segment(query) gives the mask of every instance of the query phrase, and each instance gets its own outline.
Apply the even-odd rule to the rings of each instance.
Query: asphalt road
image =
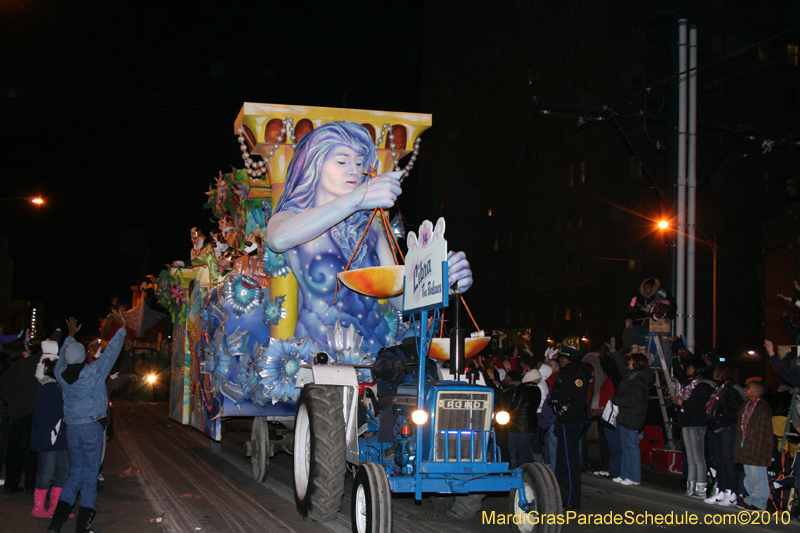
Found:
[[[228,422],[221,447],[215,452],[209,439],[199,432],[170,421],[167,404],[115,401],[116,436],[109,444],[104,473],[106,480],[100,483],[97,517],[94,524],[98,533],[125,532],[287,532],[308,533],[318,531],[345,533],[350,531],[350,492],[352,484],[348,478],[342,510],[335,521],[324,523],[302,521],[295,509],[292,485],[291,457],[284,452],[272,458],[266,483],[255,483],[243,443],[250,437],[250,420],[237,418]],[[561,531],[568,532],[667,530],[684,531],[798,531],[797,520],[789,525],[775,525],[776,515],[770,515],[771,524],[732,525],[740,510],[716,508],[679,494],[677,476],[645,472],[644,484],[638,487],[624,487],[591,475],[583,475],[582,516],[575,516]],[[484,501],[482,513],[470,521],[443,523],[424,520],[433,509],[430,503],[415,504],[413,498],[399,497],[393,499],[394,529],[397,533],[441,532],[508,532],[510,526],[491,522],[492,511],[495,517],[508,513],[508,496],[491,494]],[[32,496],[23,494],[5,495],[0,496],[0,531],[47,531],[47,520],[31,518]],[[696,515],[698,520],[727,521],[727,525],[637,525],[634,520],[654,520],[654,515],[671,513],[675,516]],[[615,516],[624,522],[616,525],[578,523],[601,518],[607,521]],[[748,515],[748,521],[766,521],[766,516]],[[74,531],[71,519],[64,527],[65,532]],[[132,466],[135,475],[120,477]],[[635,523],[625,524],[629,516]]]

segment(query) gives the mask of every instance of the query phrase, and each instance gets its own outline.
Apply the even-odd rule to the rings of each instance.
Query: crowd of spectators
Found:
[[[615,338],[595,351],[584,355],[576,347],[564,345],[549,348],[542,356],[533,353],[527,340],[516,339],[510,347],[507,334],[499,334],[493,357],[478,355],[472,366],[496,392],[496,409],[510,412],[510,422],[504,426],[494,426],[503,458],[514,468],[530,460],[550,465],[559,483],[563,508],[577,510],[581,505],[581,472],[604,476],[624,486],[642,484],[641,442],[648,439],[643,427],[658,409],[658,397],[668,393],[655,389],[656,373],[660,373],[662,385],[671,379],[676,385],[674,397],[662,396],[669,419],[658,423],[663,434],[671,430],[681,448],[687,495],[713,505],[765,511],[772,494],[779,440],[773,433],[772,414],[778,408],[778,396],[766,386],[763,375],[740,382],[737,366],[720,360],[716,353],[694,354],[685,349],[679,337],[673,347],[668,325],[675,315],[675,299],[655,278],[648,278],[639,286],[639,294],[631,299],[622,348],[616,349]],[[773,344],[766,340],[766,349],[785,386],[793,388],[792,398],[800,389],[800,359],[793,357],[782,359],[774,354]],[[588,434],[596,435],[600,456],[589,463]],[[659,337],[665,364],[657,356],[653,337]],[[794,416],[794,428],[800,424],[800,416]],[[788,324],[800,330],[791,319],[784,319]],[[792,465],[791,456],[783,462]]]
[[[121,350],[126,336],[126,321],[119,310],[112,313],[121,326],[103,350],[98,342],[87,356],[86,346],[75,339],[80,328],[74,319],[67,320],[68,336],[62,340],[61,328],[56,328],[47,340],[39,342],[22,333],[6,336],[0,328],[0,472],[5,469],[5,478],[0,478],[5,494],[25,493],[33,496],[32,517],[50,518],[48,532],[59,533],[63,524],[70,518],[73,507],[79,501],[75,532],[89,531],[97,508],[97,487],[106,440],[109,407],[106,382]]]

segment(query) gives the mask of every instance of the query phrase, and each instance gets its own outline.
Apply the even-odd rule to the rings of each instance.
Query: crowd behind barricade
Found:
[[[770,391],[762,375],[741,381],[738,368],[714,352],[693,354],[685,348],[682,339],[670,337],[670,321],[675,318],[676,300],[654,277],[641,283],[638,294],[630,300],[622,347],[617,348],[615,337],[592,353],[582,354],[576,347],[564,345],[548,348],[544,354],[533,354],[529,341],[519,337],[512,343],[505,332],[498,335],[493,355],[478,354],[470,369],[496,391],[496,411],[509,411],[512,420],[505,426],[494,426],[502,456],[513,468],[530,461],[548,464],[558,479],[564,509],[577,511],[581,505],[581,473],[606,477],[617,484],[633,486],[642,484],[642,462],[650,467],[649,441],[664,442],[669,431],[681,456],[687,497],[699,499],[710,505],[751,510],[787,511],[800,520],[800,500],[796,495],[800,486],[800,456],[795,454],[800,426],[800,359],[795,354],[780,358],[769,340],[763,342],[771,363],[781,378],[781,388]],[[800,320],[782,317],[792,339],[800,339]],[[599,445],[599,460],[589,461],[589,434]],[[800,308],[800,300],[779,296]],[[662,416],[659,395],[663,401],[668,420]],[[673,394],[669,394],[667,381],[673,381]],[[657,372],[663,389],[655,387]],[[665,358],[658,357],[657,343]]]
[[[81,328],[73,318],[67,320],[67,337],[59,326],[43,341],[32,340],[26,330],[15,334],[5,334],[5,324],[0,323],[0,472],[5,474],[0,481],[6,494],[26,493],[33,497],[31,516],[50,519],[48,532],[59,533],[64,522],[76,516],[71,511],[78,502],[76,531],[90,531],[97,506],[97,485],[103,480],[102,469],[107,441],[113,434],[113,419],[108,394],[138,375],[131,373],[121,375],[115,368],[127,334],[125,318],[119,309],[111,312],[120,327],[107,343],[95,340],[84,345],[76,339]]]

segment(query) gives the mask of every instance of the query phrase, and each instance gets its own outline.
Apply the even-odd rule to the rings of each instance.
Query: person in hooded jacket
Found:
[[[702,499],[706,499],[707,477],[707,467],[705,459],[705,438],[708,425],[706,413],[706,405],[717,385],[707,377],[709,367],[701,360],[697,360],[687,365],[685,370],[688,381],[681,389],[677,397],[672,399],[676,407],[675,416],[677,423],[681,426],[683,442],[686,448],[687,462],[687,488],[686,495]]]
[[[62,392],[55,379],[54,370],[58,356],[58,343],[54,341],[43,341],[42,346],[43,353],[36,369],[36,377],[41,385],[37,395],[34,409],[31,439],[31,451],[39,453],[34,495],[34,507],[30,515],[39,518],[47,518],[52,516],[69,473],[69,456],[66,439],[66,426],[64,422],[64,408]],[[45,506],[48,491],[50,491],[50,505],[48,510]]]
[[[554,430],[557,440],[556,475],[559,484],[564,510],[579,510],[581,506],[581,474],[579,460],[579,442],[587,417],[587,404],[589,377],[582,362],[583,355],[575,347],[563,346],[558,357],[559,365],[561,369],[551,391],[550,404],[556,416],[555,428]]]
[[[107,415],[108,401],[105,384],[105,380],[121,352],[126,336],[126,321],[120,310],[113,310],[113,315],[120,327],[97,360],[90,365],[86,364],[85,346],[75,340],[75,334],[81,329],[74,318],[68,319],[69,336],[62,347],[60,357],[55,369],[55,377],[63,392],[65,420],[67,427],[67,440],[70,459],[70,469],[69,476],[52,517],[48,533],[59,533],[80,493],[81,499],[76,526],[76,532],[91,532],[91,523],[96,511],[98,477],[104,440],[104,427]]]
[[[732,363],[720,362],[716,367],[713,378],[718,385],[712,394],[706,405],[706,414],[711,435],[712,446],[717,468],[717,481],[714,491],[703,502],[723,506],[731,506],[736,505],[738,497],[738,476],[733,457],[733,448],[739,409],[746,400],[743,389],[738,385],[738,369]]]
[[[620,373],[623,377],[611,398],[612,403],[619,407],[615,428],[606,430],[610,451],[609,472],[615,482],[625,485],[639,485],[641,481],[641,462],[638,433],[645,423],[650,395],[649,385],[655,378],[655,373],[649,366],[646,356],[634,353],[627,363],[622,352],[616,352],[613,356],[617,362]]]

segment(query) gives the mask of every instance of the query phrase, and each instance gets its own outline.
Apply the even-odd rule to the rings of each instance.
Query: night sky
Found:
[[[41,209],[21,200],[0,200],[0,234],[7,234],[14,270],[12,298],[43,303],[47,318],[75,316],[91,330],[97,327],[96,319],[108,313],[111,293],[130,299],[131,289],[146,274],[157,275],[165,263],[189,257],[189,229],[196,225],[209,232],[211,212],[202,208],[209,185],[217,173],[242,164],[232,125],[244,101],[419,112],[423,9],[412,2],[395,9],[387,2],[371,2],[368,9],[359,9],[347,2],[280,3],[276,2],[64,2],[33,0],[10,0],[0,3],[0,140],[3,158],[0,199],[41,195],[47,203]]]

